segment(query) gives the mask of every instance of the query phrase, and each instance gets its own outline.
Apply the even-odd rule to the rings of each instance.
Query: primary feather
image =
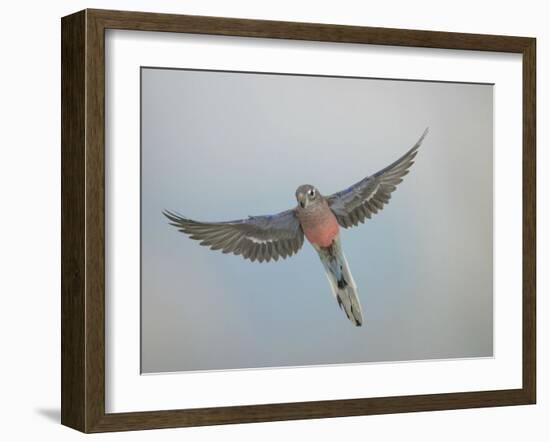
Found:
[[[267,262],[281,258],[285,258],[294,254],[302,247],[304,240],[303,232],[298,220],[294,209],[273,215],[253,216],[246,219],[223,222],[201,222],[189,219],[169,211],[163,211],[164,215],[170,220],[170,224],[176,227],[182,232],[188,234],[190,238],[200,241],[201,245],[207,246],[214,250],[220,250],[224,253],[231,253],[242,256],[252,261]]]
[[[393,192],[414,163],[414,159],[421,144],[428,132],[427,128],[413,147],[400,158],[385,168],[374,174],[365,178],[344,190],[326,197],[329,206],[335,215],[339,224],[345,228],[358,225],[382,209],[389,201]]]

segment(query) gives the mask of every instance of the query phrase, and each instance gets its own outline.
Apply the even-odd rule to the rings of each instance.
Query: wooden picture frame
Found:
[[[536,41],[532,38],[302,23],[99,10],[85,10],[62,18],[62,358],[62,424],[86,432],[98,432],[316,418],[527,404],[536,402],[536,157],[536,73],[535,69]],[[116,29],[333,42],[515,53],[522,54],[523,76],[523,316],[522,356],[523,384],[519,389],[338,400],[122,413],[106,413],[105,408],[105,143],[105,29]]]

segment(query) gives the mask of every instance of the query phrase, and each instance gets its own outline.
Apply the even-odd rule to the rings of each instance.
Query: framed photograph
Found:
[[[62,423],[84,432],[96,432],[529,404],[536,399],[535,295],[536,279],[535,38],[98,10],[87,10],[62,18]]]

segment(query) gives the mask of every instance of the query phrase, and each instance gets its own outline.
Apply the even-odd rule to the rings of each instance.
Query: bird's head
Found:
[[[312,204],[313,204],[321,200],[321,196],[318,190],[312,185],[307,184],[305,185],[300,185],[296,191],[296,197],[297,201],[301,208],[305,208]]]

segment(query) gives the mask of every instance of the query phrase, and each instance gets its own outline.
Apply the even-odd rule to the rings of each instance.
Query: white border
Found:
[[[522,134],[521,55],[482,52],[405,48],[342,44],[110,30],[106,34],[106,371],[106,412],[121,412],[368,397],[516,388],[521,388],[522,248],[522,157],[521,146]],[[140,371],[139,210],[140,174],[140,66],[151,66],[334,75],[495,83],[494,246],[495,358],[272,369],[202,372],[141,376]]]

